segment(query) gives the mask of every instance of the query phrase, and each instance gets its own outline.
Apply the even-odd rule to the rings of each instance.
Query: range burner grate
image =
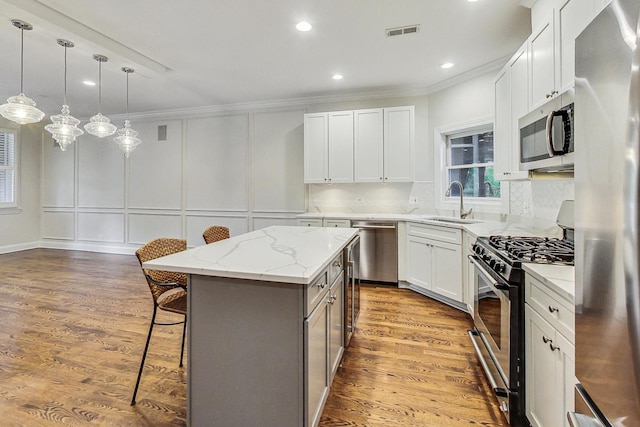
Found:
[[[501,236],[492,236],[488,238],[491,246],[507,255],[510,259],[523,262],[544,263],[555,263],[573,265],[574,261],[574,245],[572,241],[564,239],[543,237],[523,237]]]

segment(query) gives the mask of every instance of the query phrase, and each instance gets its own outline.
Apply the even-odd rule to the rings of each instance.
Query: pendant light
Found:
[[[67,86],[67,48],[75,47],[73,42],[58,38],[57,43],[64,48],[64,103],[62,107],[61,114],[55,115],[50,117],[52,124],[46,125],[44,129],[52,134],[52,136],[59,146],[61,151],[65,151],[76,139],[80,135],[84,134],[83,130],[77,127],[80,121],[69,114],[70,113],[66,98]]]
[[[110,122],[110,119],[101,114],[101,73],[102,63],[108,61],[108,57],[94,53],[93,57],[99,64],[99,77],[98,81],[99,103],[98,113],[89,119],[91,121],[84,126],[85,130],[90,134],[100,138],[104,138],[115,133],[117,127]]]
[[[39,122],[43,119],[44,113],[36,107],[36,103],[31,99],[26,96],[23,92],[23,79],[24,47],[24,30],[30,31],[34,28],[31,25],[21,20],[13,19],[11,21],[13,25],[21,30],[21,44],[20,67],[20,94],[7,99],[7,103],[0,106],[0,115],[11,121],[15,122],[21,125]]]
[[[130,121],[128,120],[129,108],[129,74],[133,73],[135,69],[124,67],[121,70],[126,73],[126,119],[123,128],[118,130],[118,136],[113,139],[124,153],[126,158],[129,158],[130,154],[142,141],[138,138],[137,139],[138,132],[132,129],[130,125]]]

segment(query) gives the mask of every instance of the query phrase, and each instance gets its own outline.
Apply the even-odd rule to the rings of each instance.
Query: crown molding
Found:
[[[216,105],[198,107],[135,113],[130,113],[128,118],[132,121],[159,120],[164,120],[182,118],[195,118],[234,113],[242,113],[278,109],[289,109],[298,108],[303,109],[313,105],[321,104],[404,97],[426,96],[475,78],[493,71],[498,72],[508,61],[512,55],[508,55],[497,59],[443,81],[427,87],[402,88],[376,91],[356,92],[344,94],[269,100],[263,101]],[[112,121],[125,120],[126,114],[110,115]]]

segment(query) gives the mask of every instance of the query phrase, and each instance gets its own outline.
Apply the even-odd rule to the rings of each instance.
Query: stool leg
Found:
[[[185,314],[185,318],[183,328],[182,344],[181,349],[180,363],[179,366],[182,367],[183,367],[183,362],[184,348],[186,332],[187,321],[187,317]]]
[[[133,394],[131,402],[131,406],[136,404],[136,397],[145,361],[152,333],[153,327],[155,323],[155,319],[157,310],[157,307],[154,303],[154,309],[145,346],[138,374]]]

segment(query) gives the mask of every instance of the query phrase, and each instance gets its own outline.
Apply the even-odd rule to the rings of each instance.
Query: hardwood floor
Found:
[[[135,407],[129,405],[152,310],[150,294],[135,257],[75,251],[37,249],[0,255],[0,426],[78,426],[93,425],[116,426],[184,426],[186,409],[186,371],[178,367],[181,325],[155,328]],[[474,425],[507,426],[488,392],[488,386],[465,333],[471,322],[465,314],[407,290],[385,287],[365,286],[362,295],[362,309],[357,329],[337,374],[321,422],[321,426],[459,426]],[[174,320],[168,313],[161,313],[165,320]]]

